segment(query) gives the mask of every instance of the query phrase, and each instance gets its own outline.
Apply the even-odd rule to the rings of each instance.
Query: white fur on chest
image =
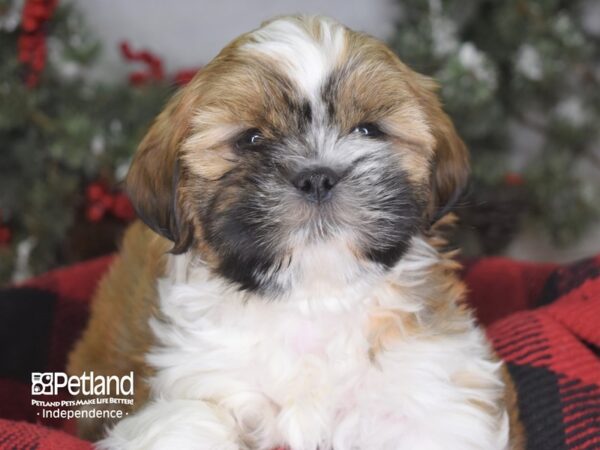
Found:
[[[507,420],[505,414],[488,414],[481,404],[495,406],[502,391],[498,363],[492,362],[483,334],[474,325],[460,335],[444,336],[429,332],[401,339],[381,353],[374,363],[369,357],[368,318],[385,310],[419,311],[420,306],[415,298],[396,298],[384,283],[345,299],[323,298],[323,307],[313,300],[304,302],[280,302],[246,298],[199,267],[183,276],[175,265],[173,276],[160,282],[161,310],[166,320],[153,320],[151,324],[160,345],[146,357],[158,371],[151,381],[153,395],[167,401],[198,400],[217,405],[233,417],[236,431],[251,448],[267,449],[285,444],[295,450],[312,449],[504,449],[507,445]],[[423,252],[388,276],[403,278],[407,285],[423,283],[418,274],[435,256],[419,241]],[[456,375],[467,373],[481,388],[461,387],[453,381]],[[174,261],[186,267],[189,261]]]

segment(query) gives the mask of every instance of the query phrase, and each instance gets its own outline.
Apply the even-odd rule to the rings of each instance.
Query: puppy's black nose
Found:
[[[291,180],[294,185],[304,196],[308,200],[319,203],[328,200],[331,196],[331,191],[338,182],[340,177],[331,169],[324,167],[318,167],[302,170]]]

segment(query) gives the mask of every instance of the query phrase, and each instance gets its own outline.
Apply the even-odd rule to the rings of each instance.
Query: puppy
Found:
[[[521,446],[516,419],[511,433],[508,413],[516,410],[500,364],[463,301],[464,289],[450,255],[440,252],[432,221],[466,182],[469,156],[447,115],[442,111],[433,81],[408,69],[384,43],[323,17],[294,16],[275,19],[233,41],[166,105],[139,146],[127,179],[127,188],[141,220],[127,231],[121,253],[95,295],[89,326],[70,357],[69,372],[114,375],[135,372],[135,404],[127,416],[104,432],[108,421],[81,420],[79,433],[107,449],[271,449],[280,446],[295,450],[354,449],[512,449]]]

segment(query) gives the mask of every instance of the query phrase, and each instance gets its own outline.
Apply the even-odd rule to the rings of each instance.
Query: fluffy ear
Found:
[[[438,85],[431,79],[421,76],[419,82],[424,93],[423,98],[431,130],[435,140],[431,182],[432,194],[432,200],[429,210],[432,221],[437,220],[447,212],[463,191],[467,183],[470,171],[469,156],[466,146],[458,134],[451,120],[443,110],[437,96]]]
[[[178,190],[180,171],[178,156],[179,148],[188,131],[191,106],[184,95],[184,91],[180,91],[171,100],[163,111],[155,120],[139,146],[131,165],[126,181],[126,188],[133,205],[140,219],[156,232],[174,242],[171,252],[175,254],[184,253],[193,243],[193,227],[182,213]]]
[[[443,116],[438,119],[438,123],[433,130],[436,141],[436,146],[433,165],[432,191],[434,195],[433,215],[440,217],[448,211],[458,199],[466,186],[470,172],[468,151],[463,141],[458,135],[454,126],[448,116],[442,112]]]

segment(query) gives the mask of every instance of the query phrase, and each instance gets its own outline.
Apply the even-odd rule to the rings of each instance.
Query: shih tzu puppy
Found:
[[[96,294],[88,327],[70,358],[69,372],[114,375],[135,373],[135,404],[121,421],[80,420],[80,434],[108,449],[271,449],[282,447],[294,450],[395,449],[513,449],[522,446],[510,382],[463,299],[465,290],[450,254],[441,251],[433,222],[468,178],[468,153],[436,97],[436,84],[406,67],[384,43],[323,17],[292,16],[275,19],[233,41],[172,98],[144,138],[131,165],[126,186],[141,220],[127,231],[122,250]]]

